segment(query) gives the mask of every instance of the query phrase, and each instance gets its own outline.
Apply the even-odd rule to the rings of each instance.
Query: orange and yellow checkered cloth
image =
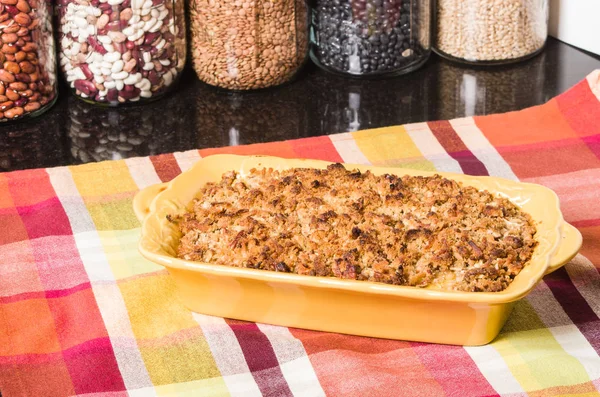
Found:
[[[0,392],[3,397],[24,396],[324,396],[510,396],[599,395],[600,385],[600,108],[600,70],[568,91],[544,105],[506,114],[414,124],[283,142],[197,151],[76,166],[31,170],[0,174]],[[136,250],[140,229],[131,207],[133,196],[144,187],[174,178],[201,157],[216,153],[264,154],[497,176],[545,185],[558,193],[566,220],[579,228],[584,237],[583,251],[567,266],[546,277],[528,297],[519,302],[499,337],[490,345],[479,347],[446,346],[348,336],[236,321],[191,313],[176,298],[173,283],[164,269],[143,259]]]

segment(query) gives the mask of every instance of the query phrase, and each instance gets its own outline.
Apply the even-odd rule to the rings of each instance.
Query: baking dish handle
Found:
[[[139,191],[135,196],[133,200],[133,209],[136,216],[141,223],[146,218],[150,211],[150,206],[152,202],[156,196],[167,188],[168,183],[161,183],[149,186]]]
[[[551,257],[550,263],[544,275],[551,273],[568,263],[577,254],[581,247],[582,243],[582,235],[575,227],[565,222],[561,228],[561,241],[557,250]]]

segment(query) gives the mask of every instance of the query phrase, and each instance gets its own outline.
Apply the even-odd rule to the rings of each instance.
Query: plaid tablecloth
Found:
[[[480,396],[501,395],[506,396],[597,395],[600,387],[600,81],[598,70],[569,91],[541,106],[506,114],[407,125],[284,142],[188,152],[69,167],[31,170],[0,174],[0,391],[3,396],[240,396],[400,396],[417,395]],[[177,300],[173,282],[163,269],[143,259],[136,250],[140,227],[132,211],[132,198],[139,189],[174,177],[202,156],[223,152],[243,154],[265,154],[498,176],[546,185],[558,192],[566,220],[579,228],[585,238],[582,251],[571,264],[547,277],[527,298],[519,302],[498,339],[484,347],[459,347],[365,338],[249,323],[191,313]]]

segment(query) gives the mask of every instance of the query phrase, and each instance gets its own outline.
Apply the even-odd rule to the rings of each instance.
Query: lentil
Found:
[[[278,1],[262,0],[221,1],[209,0],[191,0],[191,11],[192,51],[194,68],[199,78],[208,84],[234,90],[243,90],[264,88],[284,83],[291,80],[304,63],[308,53],[308,9],[304,0],[282,0]]]
[[[87,100],[112,106],[156,98],[164,93],[174,84],[183,68],[185,61],[185,26],[183,2],[178,0],[61,0],[60,15],[60,64],[68,82],[78,96]],[[159,61],[162,66],[159,71],[155,66],[155,61]]]
[[[31,113],[50,106],[56,97],[56,79],[53,35],[51,21],[52,11],[51,2],[44,0],[0,0],[0,38],[2,45],[0,49],[0,93],[3,100],[0,106],[1,115],[0,121],[6,121],[23,117]]]
[[[317,0],[312,27],[313,46],[311,54],[316,63],[330,70],[356,75],[399,73],[411,70],[425,62],[430,52],[430,0]]]
[[[447,55],[470,62],[515,60],[534,54],[544,46],[547,37],[548,15],[548,0],[438,0],[436,15],[437,20],[436,49],[443,55]]]

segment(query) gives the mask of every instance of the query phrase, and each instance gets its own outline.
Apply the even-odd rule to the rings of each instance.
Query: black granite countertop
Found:
[[[422,69],[408,75],[386,80],[359,80],[333,76],[309,64],[296,81],[287,85],[260,92],[230,93],[212,88],[199,81],[191,69],[187,68],[176,90],[166,98],[143,106],[105,109],[84,103],[62,89],[58,103],[49,111],[35,120],[0,127],[0,171],[56,166],[163,153],[199,148],[227,146],[298,138],[409,123],[512,111],[543,103],[574,85],[594,69],[600,68],[600,59],[550,38],[546,49],[534,59],[512,66],[477,68],[450,63],[434,55]]]

